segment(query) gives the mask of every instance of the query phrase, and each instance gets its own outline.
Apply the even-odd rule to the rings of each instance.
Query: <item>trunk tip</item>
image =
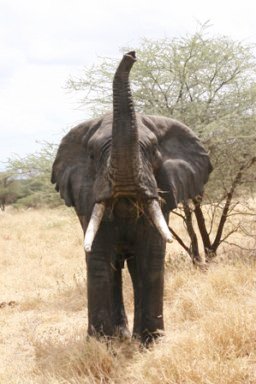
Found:
[[[131,51],[127,53],[126,52],[125,56],[130,58],[135,61],[136,61],[137,57],[136,59],[136,52],[135,51]]]

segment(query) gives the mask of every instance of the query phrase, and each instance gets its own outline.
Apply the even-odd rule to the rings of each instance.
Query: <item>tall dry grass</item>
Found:
[[[55,384],[59,383],[84,384],[105,383],[158,384],[225,384],[256,383],[256,263],[253,255],[240,255],[233,249],[226,249],[226,255],[222,254],[222,261],[214,263],[205,274],[195,269],[176,243],[170,246],[166,260],[165,317],[166,332],[164,337],[149,349],[145,350],[135,341],[117,342],[99,342],[86,336],[87,319],[86,304],[86,273],[81,230],[73,211],[64,209],[56,210],[24,211],[19,212],[10,210],[0,214],[1,283],[0,316],[0,383],[13,384]],[[125,301],[131,326],[132,324],[132,290],[129,277],[125,270]]]

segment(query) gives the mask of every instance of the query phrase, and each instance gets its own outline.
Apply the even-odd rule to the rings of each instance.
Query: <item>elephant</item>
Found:
[[[122,286],[122,270],[126,262],[131,279],[134,295],[134,315],[132,336],[147,345],[164,333],[163,305],[165,243],[173,240],[167,223],[169,214],[179,203],[202,195],[204,186],[212,169],[208,153],[192,130],[184,124],[168,117],[149,115],[136,112],[130,86],[130,72],[137,58],[134,50],[123,55],[114,75],[113,82],[113,111],[80,124],[69,131],[60,143],[52,169],[52,182],[67,206],[73,206],[83,229],[87,272],[88,318],[88,335],[98,337],[118,337],[122,339],[131,337],[124,305]]]

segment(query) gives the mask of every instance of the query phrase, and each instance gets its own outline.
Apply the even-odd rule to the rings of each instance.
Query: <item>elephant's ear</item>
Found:
[[[207,152],[197,137],[190,128],[175,120],[167,118],[154,116],[149,116],[146,118],[152,121],[152,129],[157,137],[159,147],[162,157],[162,163],[156,174],[157,183],[162,195],[166,202],[168,209],[174,209],[178,203],[203,194],[204,185],[207,181],[212,168]]]
[[[81,124],[70,130],[68,134],[63,138],[59,147],[57,153],[52,169],[51,182],[56,184],[56,190],[60,192],[60,196],[64,199],[66,205],[75,207],[78,213],[82,214],[85,212],[82,212],[88,203],[86,200],[90,195],[89,191],[91,190],[93,183],[93,177],[90,173],[88,156],[86,143],[91,136],[97,130],[101,123],[102,119],[94,119]]]

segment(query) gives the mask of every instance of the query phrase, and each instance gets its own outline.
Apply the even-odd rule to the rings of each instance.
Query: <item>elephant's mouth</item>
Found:
[[[136,221],[143,213],[143,204],[139,202],[135,199],[132,197],[120,197],[118,198],[113,200],[113,201],[110,208],[111,209],[111,213],[115,218],[119,219],[134,220]]]
[[[117,199],[114,203],[114,213],[120,218],[126,219],[129,218],[137,218],[143,214],[146,215],[156,228],[162,237],[166,242],[172,242],[172,236],[170,232],[167,224],[164,217],[159,203],[157,199],[151,199],[146,201],[142,206],[135,201],[127,198],[122,199]],[[93,208],[91,216],[85,235],[84,243],[84,247],[86,252],[90,252],[92,247],[93,242],[105,212],[106,208],[106,202],[95,203]]]

